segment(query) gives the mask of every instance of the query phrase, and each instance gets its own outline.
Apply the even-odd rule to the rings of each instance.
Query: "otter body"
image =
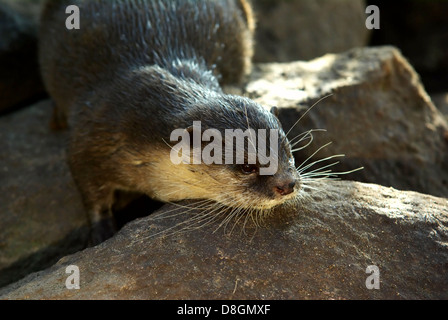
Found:
[[[187,199],[210,199],[227,206],[270,208],[294,196],[299,186],[290,147],[277,118],[250,99],[222,93],[222,84],[238,83],[249,70],[252,51],[253,18],[250,6],[243,0],[192,1],[188,0],[48,0],[44,7],[39,38],[40,61],[44,82],[56,106],[56,114],[59,120],[68,123],[70,133],[68,160],[72,174],[81,194],[92,224],[94,244],[108,237],[114,232],[111,212],[115,191],[121,190],[141,193],[165,202]],[[175,164],[170,160],[170,135],[175,129],[192,127],[193,121],[201,121],[202,130],[212,128],[224,133],[225,129],[279,129],[278,171],[269,177],[258,175],[259,165]],[[69,30],[65,28],[66,8],[70,5],[77,5],[80,10],[80,30]]]

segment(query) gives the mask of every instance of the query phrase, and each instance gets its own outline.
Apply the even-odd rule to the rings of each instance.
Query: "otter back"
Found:
[[[42,75],[47,88],[59,108],[66,109],[87,92],[97,88],[98,84],[118,77],[127,70],[143,65],[155,64],[168,69],[177,61],[194,59],[198,64],[203,64],[217,76],[221,84],[238,82],[249,69],[252,52],[252,35],[254,24],[250,8],[245,1],[222,0],[214,1],[168,0],[50,0],[45,4],[42,16],[39,43]],[[64,11],[68,5],[77,5],[80,10],[80,30],[66,30],[65,20],[68,16]]]

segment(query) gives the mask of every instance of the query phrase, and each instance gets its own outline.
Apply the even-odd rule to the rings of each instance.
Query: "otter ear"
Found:
[[[272,107],[271,107],[270,111],[274,116],[278,118],[279,112],[278,107],[274,106]]]
[[[204,146],[205,141],[202,141],[202,137],[204,130],[202,127],[197,127],[193,125],[190,126],[184,129],[189,133],[190,139],[190,146],[193,146],[194,144],[194,137],[195,135],[199,135],[200,138],[201,136],[201,146]]]
[[[190,134],[194,133],[193,132],[193,128],[194,129],[192,125],[184,129]]]
[[[201,137],[203,132],[204,131],[202,127],[199,126],[199,127],[192,125],[191,125],[188,127],[184,129],[191,135],[189,136],[192,136],[194,132],[199,133]]]
[[[195,130],[196,132],[197,130],[197,128],[196,128],[192,125],[184,129],[188,132],[190,139],[190,147],[194,146],[193,145],[194,139],[193,140],[194,135],[193,135]]]

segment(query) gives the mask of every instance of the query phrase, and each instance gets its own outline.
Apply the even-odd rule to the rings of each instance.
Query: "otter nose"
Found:
[[[279,194],[283,196],[287,195],[293,192],[296,182],[295,180],[281,185],[279,185],[274,187],[274,191]]]

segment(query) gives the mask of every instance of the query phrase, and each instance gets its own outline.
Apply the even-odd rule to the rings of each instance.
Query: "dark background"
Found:
[[[430,93],[439,93],[448,91],[448,1],[444,0],[368,0],[367,5],[377,5],[380,10],[380,29],[372,32],[369,45],[373,46],[389,44],[398,47],[420,75],[426,90]]]

